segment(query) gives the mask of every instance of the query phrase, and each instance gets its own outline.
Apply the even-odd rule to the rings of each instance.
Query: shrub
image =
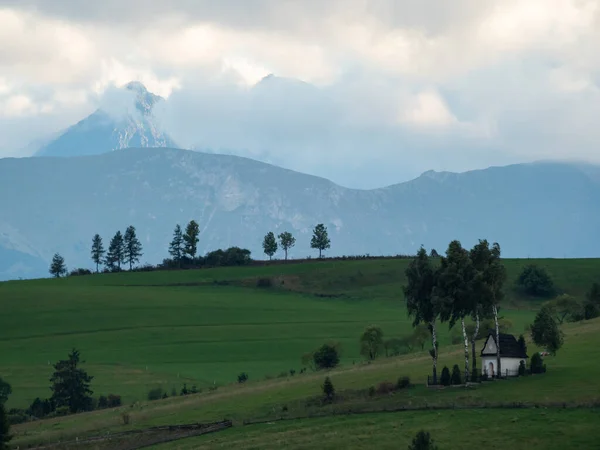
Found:
[[[122,400],[120,395],[113,394],[109,394],[107,400],[108,406],[109,408],[113,408],[118,407],[122,405]]]
[[[459,366],[455,364],[452,369],[451,382],[452,385],[460,385],[462,384],[461,373]]]
[[[552,297],[556,292],[553,280],[544,268],[534,265],[529,265],[524,268],[517,281],[517,284],[526,294],[538,297]]]
[[[198,389],[197,389],[196,385],[192,385],[191,392],[191,394],[196,394],[198,393]]]
[[[532,374],[538,374],[545,373],[546,371],[546,366],[544,365],[542,356],[538,353],[537,352],[531,356],[530,369]]]
[[[104,409],[108,407],[108,400],[106,396],[102,395],[98,398],[98,403],[97,405],[98,409]]]
[[[289,374],[290,372],[290,376],[294,376],[296,372],[295,369],[290,369]]]
[[[8,423],[11,425],[16,425],[24,423],[30,420],[30,416],[28,416],[25,410],[15,409],[11,409],[8,413]]]
[[[161,387],[157,387],[152,389],[148,392],[147,399],[150,401],[154,401],[158,400],[162,398],[164,393],[163,389]]]
[[[71,411],[70,410],[69,406],[65,405],[66,406],[61,406],[55,409],[55,415],[59,417],[69,415]]]
[[[445,366],[444,367],[441,374],[440,380],[440,384],[444,385],[445,386],[449,386],[451,383],[451,379],[449,367]]]
[[[189,394],[189,392],[187,388],[187,384],[185,382],[183,386],[183,387],[180,393],[181,396],[184,396]]]
[[[324,383],[322,387],[322,391],[324,396],[324,399],[330,403],[333,399],[335,395],[335,389],[329,377],[326,377]]]
[[[518,371],[518,375],[520,376],[524,376],[526,373],[526,366],[524,361],[522,360],[519,365]]]
[[[271,288],[273,285],[272,279],[270,278],[259,278],[256,283],[256,286],[259,288]]]
[[[437,450],[437,446],[435,444],[433,440],[428,432],[422,430],[418,432],[416,436],[413,439],[411,445],[407,448],[410,450]]]
[[[410,378],[407,376],[402,376],[404,377],[400,377],[397,383],[397,388],[399,389],[403,389],[408,388],[411,386],[410,382]]]
[[[238,375],[237,380],[238,378],[238,383],[244,383],[248,380],[248,376],[247,373],[243,372],[242,373]]]
[[[122,423],[125,425],[129,425],[131,420],[130,414],[126,412],[121,414]]]
[[[164,392],[162,398],[163,399],[167,399],[168,397],[168,396],[167,392]]]
[[[369,387],[368,394],[370,397],[374,396],[376,392],[376,388],[374,386],[370,386],[372,387]]]
[[[69,274],[69,276],[82,276],[91,275],[92,273],[89,269],[81,268],[80,268],[72,270]]]
[[[388,381],[384,381],[380,383],[379,383],[377,387],[377,393],[382,395],[391,393],[395,391],[396,389],[396,385],[392,382]]]
[[[339,355],[337,350],[335,346],[328,344],[324,344],[313,354],[314,364],[317,369],[328,369],[336,367],[339,363]]]

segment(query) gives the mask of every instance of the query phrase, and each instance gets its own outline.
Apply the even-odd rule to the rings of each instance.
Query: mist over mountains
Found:
[[[459,239],[466,245],[472,245],[479,238],[499,241],[506,257],[591,257],[600,254],[600,241],[596,238],[600,225],[600,169],[594,166],[557,163],[522,164],[461,173],[427,172],[412,181],[373,190],[348,189],[321,178],[284,169],[245,158],[166,148],[137,148],[81,157],[8,158],[0,160],[0,278],[45,276],[53,252],[61,252],[70,268],[92,266],[89,255],[92,236],[99,232],[107,242],[116,231],[134,224],[144,247],[142,262],[158,263],[168,255],[167,250],[174,226],[195,219],[201,226],[199,251],[203,253],[218,248],[236,245],[250,249],[256,259],[262,257],[261,239],[269,231],[292,231],[298,242],[289,254],[293,257],[317,256],[309,245],[312,228],[321,221],[328,227],[333,247],[326,255],[362,254],[383,255],[414,253],[420,245],[443,251],[451,239]]]

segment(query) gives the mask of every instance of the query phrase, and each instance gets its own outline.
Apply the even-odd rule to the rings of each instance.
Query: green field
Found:
[[[597,362],[600,356],[600,321],[565,325],[566,343],[556,358],[548,358],[549,373],[543,376],[488,384],[472,390],[434,392],[421,385],[430,371],[430,359],[424,352],[363,364],[358,354],[358,337],[367,324],[381,325],[387,337],[406,335],[412,330],[403,305],[402,288],[407,260],[373,260],[365,261],[333,261],[253,267],[103,275],[54,280],[40,280],[0,283],[0,376],[11,383],[14,389],[8,407],[25,407],[36,397],[49,397],[50,364],[64,357],[73,346],[81,351],[87,371],[94,376],[94,395],[114,393],[122,395],[133,418],[130,428],[172,423],[220,420],[227,417],[237,421],[278,416],[283,405],[293,417],[320,412],[307,409],[305,399],[318,394],[323,375],[310,373],[264,381],[266,377],[301,368],[300,355],[331,339],[342,344],[342,366],[331,374],[337,390],[363,390],[384,380],[395,380],[401,375],[409,375],[418,385],[409,391],[385,398],[364,399],[350,395],[347,400],[331,408],[373,410],[401,405],[448,404],[482,405],[488,402],[522,401],[539,402],[578,402],[598,400]],[[531,322],[541,301],[521,296],[512,287],[523,265],[534,262],[547,268],[560,290],[581,299],[594,281],[600,280],[600,260],[505,260],[509,276],[502,314],[514,324],[512,333],[522,333],[525,325]],[[16,426],[18,443],[24,444],[129,428],[119,422],[121,411],[108,410]],[[232,430],[214,436],[182,441],[167,448],[184,448],[195,440],[200,445],[218,445],[222,438],[239,447],[236,438],[251,441],[272,432],[277,439],[290,439],[294,447],[303,448],[302,422],[293,421],[270,427],[259,425]],[[352,425],[352,418],[314,418],[317,429],[325,430],[340,427],[323,446],[333,448],[341,444],[335,435],[346,435],[344,427],[352,428],[357,441],[350,441],[353,448],[361,448],[361,433],[371,434],[367,424],[364,429]],[[179,390],[184,382],[205,390],[202,394],[149,403],[144,401],[150,388],[160,385],[169,392],[174,387]],[[461,363],[461,348],[451,346],[445,326],[441,337],[440,366]],[[593,412],[569,411],[555,420],[579,422]],[[544,424],[520,410],[532,433]],[[256,280],[262,276],[273,279],[273,288],[256,289]],[[429,413],[390,413],[380,420],[393,422],[395,414],[417,414],[425,424]],[[243,371],[250,375],[250,383],[237,386],[236,375]],[[457,411],[440,436],[452,434],[450,423],[469,411]],[[391,446],[395,438],[382,436],[378,446]],[[416,417],[408,429],[422,426]],[[511,411],[500,411],[512,420]],[[214,384],[220,387],[215,391],[207,391]]]

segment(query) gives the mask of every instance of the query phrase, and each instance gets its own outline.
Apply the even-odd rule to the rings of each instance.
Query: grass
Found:
[[[127,407],[18,425],[16,443],[22,445],[96,433],[165,424],[234,419],[239,423],[245,419],[278,417],[285,404],[289,415],[313,414],[305,400],[319,392],[324,375],[311,373],[264,381],[265,376],[300,368],[301,355],[328,340],[340,341],[343,350],[342,367],[330,374],[338,391],[363,390],[384,380],[395,380],[402,375],[409,375],[419,386],[389,397],[370,399],[351,398],[331,408],[375,408],[433,404],[483,404],[487,402],[523,401],[542,402],[580,402],[597,398],[596,362],[600,356],[600,321],[568,325],[566,347],[547,361],[550,371],[547,375],[485,385],[475,390],[430,391],[422,385],[425,374],[430,373],[430,358],[423,352],[362,365],[358,353],[358,337],[365,325],[380,324],[387,337],[404,335],[412,330],[403,305],[402,288],[407,260],[374,260],[366,261],[331,261],[189,271],[115,274],[64,279],[0,283],[0,375],[14,386],[8,407],[24,407],[36,397],[48,397],[52,362],[65,357],[72,346],[80,349],[93,380],[95,395],[114,393],[123,395]],[[513,332],[518,334],[530,323],[541,301],[521,296],[511,288],[523,265],[534,262],[547,268],[560,289],[581,299],[600,273],[600,260],[506,260],[509,279],[502,313],[513,322]],[[148,390],[157,386],[180,389],[184,382],[205,390],[202,394],[144,403]],[[461,348],[450,346],[449,332],[441,332],[440,367],[461,364]],[[286,440],[299,421],[273,426]],[[257,278],[271,277],[275,287],[268,289],[255,288]],[[248,372],[251,380],[244,385],[232,384],[240,372]],[[119,415],[126,409],[133,418],[130,426],[123,426]],[[316,419],[315,426],[332,427],[337,419]],[[231,430],[226,436],[242,436],[246,431]],[[213,437],[204,437],[197,440],[202,446]],[[207,392],[213,384],[222,385],[217,391]],[[332,438],[329,444],[332,448],[342,442]]]

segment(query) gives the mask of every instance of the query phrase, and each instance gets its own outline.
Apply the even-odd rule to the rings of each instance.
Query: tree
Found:
[[[423,430],[418,432],[416,436],[413,438],[412,443],[408,448],[408,450],[437,450],[437,447],[434,442],[429,433]]]
[[[269,232],[264,238],[262,246],[265,254],[268,255],[270,260],[272,259],[273,255],[277,252],[278,246],[275,236],[273,232]]]
[[[102,239],[100,235],[96,234],[93,238],[91,253],[92,260],[96,265],[96,273],[98,273],[100,264],[102,264],[104,254],[106,253],[104,248]]]
[[[179,267],[181,267],[181,261],[184,255],[183,251],[184,251],[183,247],[184,243],[182,229],[178,223],[174,229],[173,238],[169,246],[169,254],[172,256],[173,260],[177,262]]]
[[[288,258],[288,250],[294,247],[296,240],[292,235],[291,233],[286,231],[282,233],[278,236],[280,243],[281,246],[284,251],[285,255],[285,260],[289,259]]]
[[[105,261],[106,266],[111,270],[116,268],[121,269],[121,265],[124,261],[125,253],[125,248],[123,236],[121,232],[117,231],[111,240]]]
[[[412,343],[421,347],[423,351],[425,343],[426,343],[430,336],[429,325],[422,323],[416,326],[415,325],[413,332],[411,336]]]
[[[339,354],[337,348],[333,345],[327,344],[323,344],[313,355],[315,369],[328,369],[335,368],[339,363]]]
[[[429,328],[432,339],[432,349],[431,351],[433,371],[433,383],[437,385],[437,361],[438,349],[436,327],[436,322],[439,312],[433,298],[433,291],[436,284],[437,274],[432,265],[425,249],[421,247],[415,259],[411,261],[405,272],[407,283],[403,288],[407,308],[408,316],[413,318],[413,328],[422,323],[426,324]]]
[[[463,248],[460,242],[455,240],[450,243],[445,257],[442,257],[437,283],[434,291],[435,301],[439,304],[440,318],[442,322],[449,321],[451,329],[458,321],[461,325],[464,346],[465,368],[464,379],[468,382],[470,373],[469,362],[469,340],[466,333],[465,316],[473,314],[477,307],[476,297],[473,291],[476,272],[471,260],[469,252]]]
[[[71,413],[76,413],[82,411],[87,411],[91,409],[92,401],[90,386],[93,377],[88,375],[83,369],[78,368],[79,364],[84,362],[80,360],[80,352],[74,348],[66,360],[61,360],[53,366],[55,371],[50,380],[52,384],[51,389],[53,392],[51,399],[57,407],[55,408],[67,407]]]
[[[9,448],[8,444],[12,438],[10,434],[10,424],[7,412],[5,408],[4,403],[0,403],[0,450],[8,450]]]
[[[429,256],[432,258],[439,258],[440,255],[439,254],[436,249],[432,249]]]
[[[449,386],[451,383],[451,377],[449,368],[446,366],[443,367],[440,379],[440,383],[444,386]]]
[[[49,271],[54,277],[58,278],[63,275],[67,274],[67,270],[64,259],[59,253],[55,253],[52,260]]]
[[[330,248],[330,240],[328,236],[327,228],[322,224],[318,224],[313,231],[313,236],[311,240],[311,248],[319,250],[319,258],[323,257],[322,256],[322,251]]]
[[[544,268],[532,264],[525,267],[518,278],[517,284],[526,294],[537,297],[550,297],[554,295],[556,291],[553,280]]]
[[[581,315],[581,306],[577,300],[569,295],[563,294],[547,304],[554,317],[559,324],[563,324],[566,319],[573,320]]]
[[[547,351],[553,355],[555,355],[558,350],[562,345],[564,341],[563,334],[559,328],[557,322],[553,316],[550,308],[546,307],[543,307],[538,313],[531,327],[531,336],[534,343],[539,347],[546,348]]]
[[[194,220],[191,220],[188,224],[186,228],[185,233],[183,236],[184,244],[184,254],[188,256],[191,259],[195,258],[197,251],[197,245],[199,241],[199,236],[200,232],[198,223]]]
[[[369,326],[362,334],[360,338],[360,343],[361,347],[360,351],[361,355],[370,360],[376,359],[379,355],[383,346],[383,333],[380,327],[374,326]]]
[[[335,389],[329,377],[326,377],[323,385],[322,388],[323,393],[326,401],[331,402],[333,399],[335,395]]]
[[[124,262],[129,264],[129,269],[132,270],[133,264],[139,262],[139,259],[142,255],[142,245],[136,235],[136,231],[134,226],[129,226],[126,230],[124,237]]]
[[[583,314],[585,320],[589,320],[600,316],[600,284],[594,283],[589,291],[586,296],[586,299],[584,303]]]
[[[522,353],[525,354],[527,353],[527,345],[525,339],[525,338],[522,334],[519,336],[518,343],[519,347]]]
[[[9,395],[12,393],[12,389],[11,385],[0,377],[0,404],[5,404],[8,399]]]
[[[451,384],[454,385],[458,385],[462,384],[461,374],[459,366],[456,363],[453,367],[451,377]]]

